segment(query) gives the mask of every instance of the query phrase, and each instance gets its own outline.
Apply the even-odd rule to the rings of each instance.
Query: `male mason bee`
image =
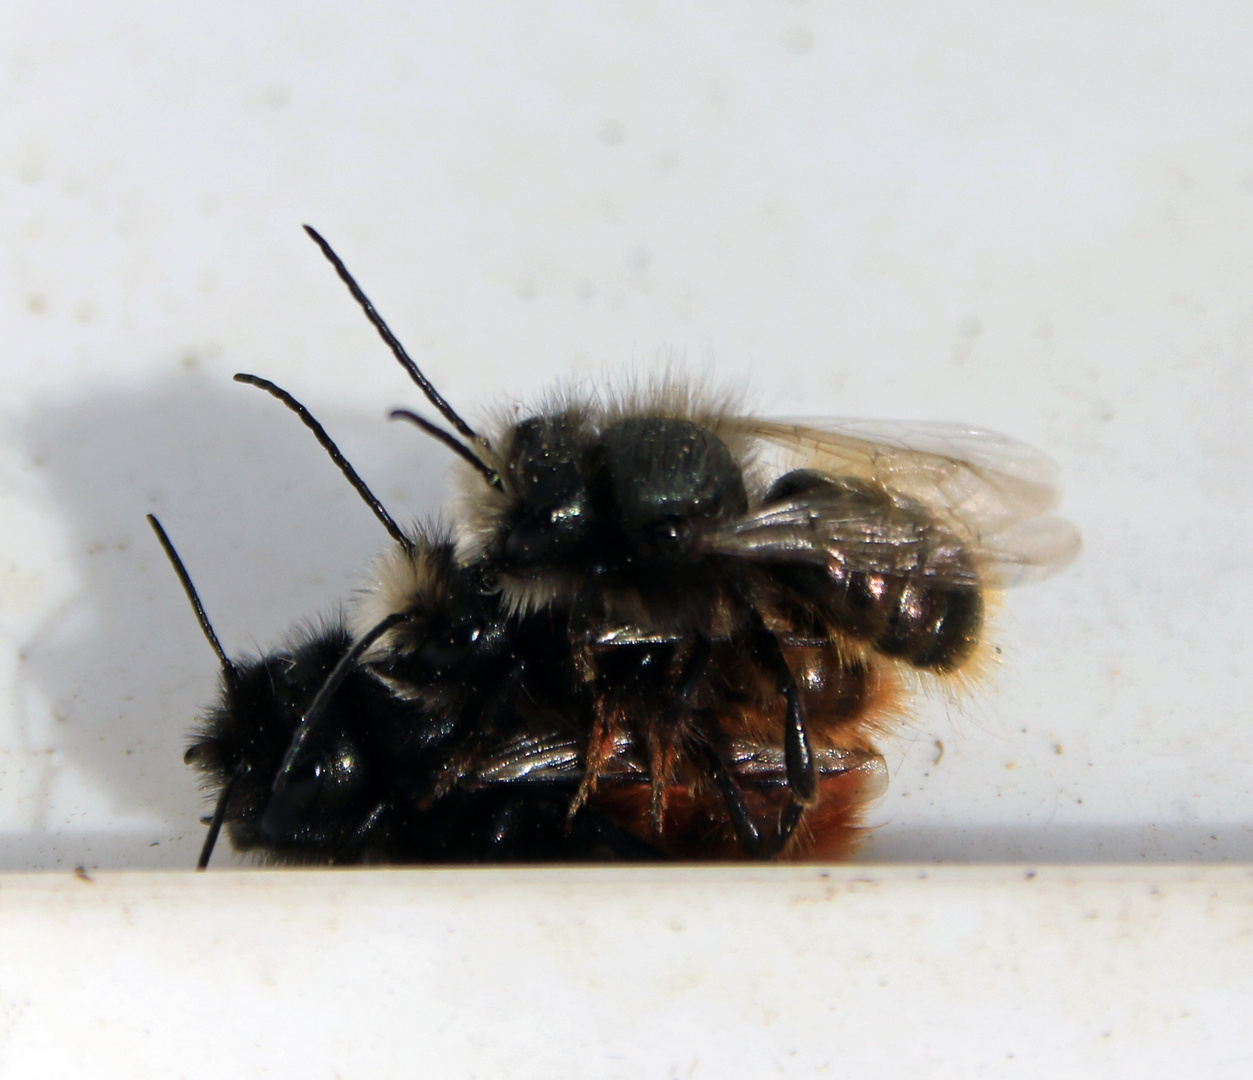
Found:
[[[392,351],[457,434],[400,411],[458,453],[464,464],[455,534],[458,559],[497,589],[501,611],[515,625],[545,614],[566,636],[574,681],[591,708],[567,713],[586,719],[584,772],[570,811],[575,814],[610,774],[624,740],[641,749],[648,766],[652,833],[666,840],[669,800],[704,776],[716,784],[742,850],[751,854],[780,852],[820,793],[818,747],[868,753],[886,691],[906,670],[946,676],[969,666],[982,639],[986,591],[1046,574],[1068,562],[1079,546],[1074,527],[1048,513],[1057,500],[1053,465],[1039,453],[1002,435],[943,425],[799,424],[754,420],[674,380],[614,395],[561,395],[484,437],[467,425],[418,370],[326,240],[306,227]],[[404,555],[385,555],[379,588],[354,625],[366,667],[384,666],[403,644],[408,579],[390,564]],[[749,805],[731,748],[744,738],[757,747],[781,746],[788,798],[764,817]],[[401,697],[422,687],[394,664],[388,682]],[[835,708],[805,683],[835,686]],[[544,690],[561,699],[568,690],[549,681]]]
[[[590,805],[571,820],[568,805],[581,777],[581,752],[573,736],[545,728],[543,718],[513,710],[508,718],[496,715],[491,732],[479,732],[487,700],[501,695],[473,681],[490,661],[435,663],[423,700],[403,700],[355,660],[360,652],[340,618],[295,632],[289,644],[261,657],[232,662],[222,650],[188,574],[159,522],[149,518],[222,665],[220,702],[203,721],[186,755],[217,796],[199,866],[205,868],[224,825],[235,848],[278,863],[463,862],[661,858],[659,849]],[[426,590],[427,644],[434,655],[446,647],[447,614],[480,603],[481,596],[458,596],[449,543],[421,536],[414,547],[429,564]],[[456,784],[441,786],[450,764],[466,743],[468,726],[475,731],[477,755],[460,763]]]

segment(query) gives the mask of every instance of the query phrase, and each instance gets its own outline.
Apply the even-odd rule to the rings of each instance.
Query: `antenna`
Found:
[[[450,448],[482,474],[489,485],[500,490],[502,482],[499,474],[449,432],[441,428],[420,416],[406,409],[395,409],[389,415],[390,420],[403,419],[414,424],[427,433]]]
[[[322,426],[303,405],[287,392],[270,381],[251,374],[239,373],[234,376],[234,381],[260,388],[286,405],[311,431],[346,478],[378,518],[390,535],[407,551],[412,551],[413,543],[403,532],[341,452]]]
[[[197,864],[197,871],[204,871],[207,867],[224,821],[230,796],[238,782],[249,770],[245,762],[241,761],[225,784],[216,804]]]
[[[225,680],[232,686],[237,684],[238,678],[235,666],[225,653],[209,621],[198,594],[186,569],[168,536],[157,518],[149,513],[147,519],[157,536],[181,583],[203,633],[219,659]]]
[[[366,316],[415,383],[438,410],[465,439],[486,444],[440,395],[411,358],[364,293],[353,277],[325,239],[313,228],[306,224],[303,228],[319,247],[362,308]]]

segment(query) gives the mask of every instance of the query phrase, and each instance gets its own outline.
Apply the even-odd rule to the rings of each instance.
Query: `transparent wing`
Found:
[[[801,496],[775,504],[716,531],[710,549],[752,558],[824,561],[886,575],[926,574],[938,579],[966,582],[976,578],[1007,586],[1041,578],[1069,562],[1079,550],[1079,534],[1068,522],[1047,513],[1058,502],[1057,467],[1047,456],[1007,436],[957,425],[863,421],[769,421],[748,418],[731,423],[760,446],[762,462],[772,475],[794,468],[811,469],[882,494],[890,508],[867,501]]]
[[[752,742],[736,741],[731,748],[729,765],[738,780],[749,785],[787,787],[788,779],[785,750],[781,747],[767,746]],[[872,751],[854,750],[830,747],[815,747],[813,750],[816,768],[821,777],[828,777],[859,771],[880,791],[886,787],[887,768],[882,756]]]
[[[469,786],[527,782],[569,783],[577,785],[583,775],[583,752],[576,740],[556,733],[518,735],[503,744],[492,755],[481,758],[474,771],[464,782]]]
[[[555,733],[519,735],[505,742],[496,753],[484,759],[465,782],[469,787],[513,783],[540,783],[577,785],[583,775],[583,756],[577,740]],[[736,741],[731,750],[729,765],[739,780],[759,786],[787,786],[788,780],[784,748],[748,741]],[[886,770],[882,757],[870,751],[814,747],[815,765],[820,775],[829,776],[854,771],[875,775]],[[623,782],[648,782],[648,770],[634,752],[631,737],[622,734],[616,741],[615,750],[602,777],[602,783]]]

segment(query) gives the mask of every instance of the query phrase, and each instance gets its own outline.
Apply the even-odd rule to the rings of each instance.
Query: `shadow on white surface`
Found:
[[[143,515],[152,511],[162,519],[191,574],[224,646],[230,654],[272,648],[295,622],[325,617],[362,582],[370,560],[388,542],[384,531],[294,415],[255,389],[187,377],[126,394],[114,392],[73,404],[40,408],[22,435],[25,457],[38,463],[77,583],[70,598],[43,621],[22,652],[22,707],[7,741],[20,747],[3,793],[9,825],[25,822],[29,831],[9,835],[0,858],[2,868],[52,866],[66,859],[107,866],[187,865],[200,839],[195,781],[180,760],[195,717],[215,693],[216,662]],[[448,454],[416,433],[383,420],[314,409],[399,521],[440,504]]]

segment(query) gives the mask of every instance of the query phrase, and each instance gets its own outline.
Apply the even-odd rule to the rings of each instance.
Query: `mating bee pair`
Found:
[[[397,410],[457,453],[463,477],[454,533],[402,531],[309,413],[285,391],[256,376],[236,376],[280,398],[311,429],[393,538],[350,625],[337,620],[262,658],[235,663],[226,657],[166,533],[151,519],[222,665],[222,695],[187,754],[218,796],[200,864],[205,866],[224,823],[236,848],[290,863],[840,856],[852,846],[865,803],[883,785],[884,767],[872,737],[889,724],[908,672],[945,676],[967,669],[980,649],[986,590],[1042,575],[1068,562],[1079,542],[1072,526],[1047,514],[1056,501],[1051,462],[1004,436],[945,426],[799,425],[746,418],[674,381],[610,399],[555,397],[540,412],[484,437],[467,425],[420,372],[325,240],[308,229],[401,364],[453,430]]]

